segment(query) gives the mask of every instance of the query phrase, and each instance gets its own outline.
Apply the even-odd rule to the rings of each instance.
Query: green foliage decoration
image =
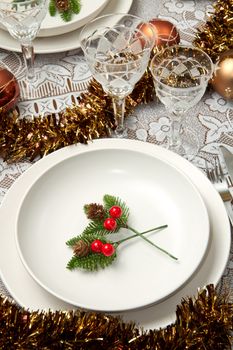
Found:
[[[98,270],[100,268],[104,269],[106,267],[111,264],[116,257],[116,252],[114,252],[114,254],[108,257],[98,253],[89,253],[87,256],[81,257],[74,255],[73,256],[68,263],[67,266],[68,269],[72,270],[77,268],[92,271]],[[89,244],[91,244],[94,240],[99,239],[104,243],[112,243],[111,241],[106,239],[100,234],[90,234],[92,233],[87,234],[83,233],[83,234],[77,237],[75,237],[67,241],[66,244],[71,247],[73,247],[81,240]]]
[[[90,271],[95,271],[100,269],[101,268],[103,269],[111,264],[112,264],[116,257],[116,253],[114,253],[114,254],[108,257],[101,254],[91,254],[87,256],[83,257],[78,257],[74,255],[70,260],[67,265],[67,268],[71,270],[78,268],[78,269],[82,269]]]
[[[74,0],[70,0],[70,4],[72,11],[74,14],[78,14],[79,13],[81,9],[81,5],[80,1]]]
[[[66,11],[60,13],[60,15],[64,22],[68,22],[71,21],[72,17],[72,10],[70,9]]]
[[[119,228],[123,227],[127,227],[127,223],[129,216],[129,209],[126,204],[126,203],[122,201],[119,197],[117,197],[110,195],[107,194],[103,196],[104,206],[106,209],[106,211],[110,211],[108,210],[113,206],[117,206],[121,207],[122,211],[122,216],[119,218],[121,219],[117,219],[117,223]]]
[[[54,0],[50,0],[49,5],[49,12],[52,17],[55,16],[57,11],[55,2]]]
[[[67,269],[72,270],[77,268],[89,271],[94,271],[100,268],[103,269],[113,263],[117,256],[117,249],[120,244],[130,239],[138,237],[149,243],[164,253],[176,260],[178,259],[163,249],[154,244],[154,243],[144,236],[146,233],[163,229],[167,227],[167,225],[163,225],[140,233],[128,225],[129,209],[126,204],[118,197],[106,194],[103,198],[103,204],[92,203],[83,205],[84,212],[89,220],[91,220],[81,234],[68,240],[66,243],[67,246],[73,249],[73,255],[67,265]],[[110,216],[110,210],[113,206],[117,206],[121,208],[121,213],[120,217],[115,219],[117,226],[112,230],[104,228],[104,221]],[[110,245],[113,249],[109,256],[103,255],[107,253],[102,250],[96,252],[91,249],[91,245],[96,240],[100,241],[101,248],[106,244]],[[111,238],[122,228],[126,228],[135,234],[117,241]]]
[[[88,235],[92,235],[93,233],[97,233],[102,236],[109,234],[109,231],[105,230],[103,226],[103,222],[97,221],[99,222],[93,221],[92,222],[91,221],[85,229],[84,228],[83,234]]]
[[[50,0],[49,5],[49,12],[52,17],[56,16],[57,12],[58,14],[59,12],[60,16],[64,22],[68,22],[72,20],[73,15],[79,14],[81,10],[81,4],[80,0]]]

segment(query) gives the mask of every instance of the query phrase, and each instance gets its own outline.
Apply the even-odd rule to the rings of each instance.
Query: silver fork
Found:
[[[230,221],[232,226],[233,226],[233,211],[231,206],[232,196],[229,190],[228,186],[232,185],[231,184],[231,180],[228,177],[224,175],[220,162],[218,157],[215,157],[215,163],[213,168],[210,168],[207,163],[207,160],[206,163],[206,172],[207,176],[214,186],[220,195],[224,203]]]

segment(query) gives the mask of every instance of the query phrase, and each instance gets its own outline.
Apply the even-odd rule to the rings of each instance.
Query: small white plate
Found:
[[[102,11],[109,1],[110,0],[86,0],[82,1],[81,10],[79,14],[73,15],[72,19],[68,22],[63,21],[58,11],[55,16],[51,16],[48,9],[47,14],[42,22],[40,30],[37,35],[37,37],[49,37],[56,36],[68,33],[80,28],[93,19],[98,16],[98,14]],[[0,24],[0,28],[7,32],[6,27]]]
[[[55,53],[67,51],[75,49],[80,47],[79,37],[81,29],[80,28],[67,33],[50,37],[38,37],[33,41],[35,53],[40,54]],[[104,15],[112,13],[126,13],[130,10],[133,0],[110,0],[104,8],[99,15]],[[21,52],[21,48],[19,42],[12,37],[10,35],[6,30],[0,29],[0,47],[3,49],[9,50],[17,52]],[[94,3],[94,0],[91,2]]]
[[[120,315],[126,321],[133,321],[139,326],[145,329],[153,329],[165,326],[175,321],[175,315],[176,307],[180,302],[183,297],[196,295],[198,288],[201,288],[210,283],[217,284],[226,266],[229,256],[231,240],[231,234],[229,221],[223,203],[215,189],[202,172],[187,161],[173,153],[154,145],[140,143],[142,147],[149,147],[153,148],[155,154],[162,155],[163,159],[168,161],[175,166],[187,174],[198,189],[206,204],[209,216],[211,233],[210,240],[206,256],[203,262],[196,273],[187,284],[172,296],[164,301],[144,310],[127,312]],[[15,243],[15,219],[21,202],[21,198],[25,196],[29,186],[43,173],[50,167],[58,162],[79,152],[79,147],[74,146],[70,146],[53,153],[36,163],[20,176],[11,187],[5,196],[0,208],[0,224],[1,228],[0,243],[0,274],[3,282],[17,303],[23,307],[32,311],[36,311],[39,309],[46,311],[51,310],[72,310],[74,307],[55,297],[39,286],[27,272],[19,257]],[[133,145],[139,141],[124,141]],[[96,140],[95,143],[102,142],[101,140]]]
[[[199,193],[188,177],[160,156],[155,154],[153,147],[143,149],[140,142],[131,147],[131,143],[127,144],[116,141],[116,146],[106,138],[101,144],[91,143],[87,146],[80,146],[77,155],[68,158],[51,167],[31,185],[20,207],[16,228],[16,241],[20,256],[27,270],[40,285],[53,295],[71,304],[85,309],[108,312],[116,312],[140,308],[156,303],[168,297],[184,284],[194,273],[202,260],[207,248],[209,237],[209,224],[207,210]],[[111,266],[96,272],[70,271],[65,267],[73,254],[72,249],[67,247],[65,242],[74,236],[81,234],[89,222],[83,213],[83,205],[90,203],[101,203],[104,194],[119,196],[130,207],[129,225],[142,232],[151,228],[168,224],[168,228],[160,232],[147,235],[153,242],[177,257],[177,262],[140,238],[129,241],[118,248],[117,258]],[[124,238],[127,232],[124,232],[120,238]]]
[[[81,27],[96,17],[104,8],[107,4],[109,0],[85,0],[81,2],[81,9],[79,14],[73,15],[71,21],[67,22],[63,21],[59,14],[57,12],[56,16],[51,16],[48,11],[45,18],[42,23],[41,28],[38,34],[38,37],[46,37],[59,35],[68,33]]]

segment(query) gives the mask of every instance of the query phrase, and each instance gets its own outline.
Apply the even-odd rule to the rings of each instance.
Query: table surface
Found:
[[[17,105],[22,115],[36,115],[46,112],[57,112],[72,104],[80,93],[86,89],[90,75],[86,62],[80,49],[54,54],[36,55],[36,63],[41,71],[41,79],[43,79],[43,72],[48,66],[61,77],[61,84],[53,92],[51,98],[41,99],[38,88],[38,95],[33,102],[22,101]],[[226,101],[214,91],[209,90],[195,108],[189,111],[186,119],[187,127],[197,134],[199,145],[199,153],[191,162],[203,171],[206,160],[213,164],[213,157],[219,153],[218,147],[221,143],[233,151],[233,103]],[[195,1],[175,0],[134,0],[130,12],[146,19],[158,17],[166,19],[173,22],[179,30],[183,43],[191,43],[195,36],[195,29],[206,19],[206,15],[211,11],[213,2],[204,0]],[[169,120],[161,103],[155,102],[137,107],[133,115],[126,118],[127,133],[126,137],[162,145],[165,141],[169,128]],[[8,164],[0,160],[0,203],[13,182],[32,164],[26,161],[15,164]],[[23,64],[22,56],[17,53],[0,49],[0,61],[10,70],[21,69]],[[229,288],[233,289],[233,243],[227,266],[219,284],[220,292]],[[10,296],[0,279],[0,292],[5,295]],[[223,165],[225,172],[227,168]],[[68,78],[71,83],[67,83]]]

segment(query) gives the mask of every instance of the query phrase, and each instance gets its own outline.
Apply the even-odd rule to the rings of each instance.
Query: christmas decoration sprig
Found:
[[[84,211],[90,222],[84,230],[81,235],[72,238],[65,243],[73,249],[73,255],[66,267],[71,270],[78,268],[91,271],[106,267],[113,263],[117,255],[117,249],[119,245],[128,240],[138,237],[144,240],[177,261],[176,257],[154,243],[144,236],[146,233],[153,232],[166,228],[168,225],[164,225],[150,229],[141,233],[128,225],[129,209],[123,201],[118,197],[110,195],[104,195],[103,200],[103,204],[99,204],[93,203],[84,205]],[[110,234],[114,234],[123,228],[131,231],[135,234],[117,241],[112,241]]]
[[[63,20],[63,21],[67,22],[71,21],[72,17],[73,14],[77,14],[80,12],[81,8],[81,4],[80,0],[50,0],[49,5],[49,12],[51,16],[55,16],[57,13],[58,12]]]

